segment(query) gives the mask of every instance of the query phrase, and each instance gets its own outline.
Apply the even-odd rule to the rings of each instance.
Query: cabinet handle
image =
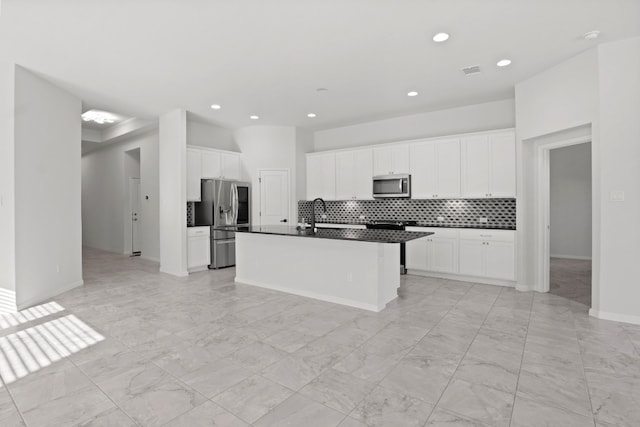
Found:
[[[492,235],[491,235],[483,234],[485,235],[481,234],[480,237],[492,237]]]

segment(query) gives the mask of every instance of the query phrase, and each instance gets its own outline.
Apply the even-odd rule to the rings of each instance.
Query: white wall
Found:
[[[187,276],[186,202],[186,154],[187,122],[185,110],[174,110],[161,116],[159,120],[159,208],[160,240],[160,271],[166,273],[178,276]]]
[[[640,37],[598,45],[599,105],[599,119],[598,128],[600,143],[598,148],[601,197],[599,201],[600,221],[600,261],[599,277],[600,306],[595,308],[594,314],[606,318],[640,323],[640,286],[637,279],[640,275],[640,192]],[[625,202],[617,202],[609,200],[612,191],[625,191]]]
[[[543,144],[586,136],[592,139],[592,149],[596,150],[598,146],[598,135],[590,135],[592,131],[591,125],[596,120],[597,98],[597,55],[592,51],[587,51],[516,85],[515,90],[517,154],[517,218],[518,288],[524,290],[541,290],[543,279],[538,256],[539,229],[535,213],[539,207],[537,198],[538,168],[537,147]],[[593,270],[598,269],[597,246],[598,234],[593,228],[592,233],[593,246]],[[594,201],[598,196],[598,188],[595,182],[597,159],[594,155],[592,165],[594,178],[592,188]],[[597,211],[592,213],[592,224],[597,227]],[[592,280],[592,287],[598,287],[597,280]],[[566,80],[571,80],[577,84],[569,84]]]
[[[0,61],[0,313],[5,312],[15,311],[15,241],[14,166],[14,91],[15,65]]]
[[[315,132],[314,151],[320,151],[398,141],[497,129],[514,127],[515,120],[514,99],[498,101],[430,112],[411,115],[322,130]]]
[[[591,259],[591,234],[592,230],[591,215],[592,206],[591,193],[591,143],[584,143],[550,150],[550,253],[552,257],[580,259]]]
[[[259,224],[259,194],[258,169],[290,169],[290,212],[289,217],[292,223],[296,218],[297,214],[297,185],[296,178],[297,174],[296,153],[296,131],[295,127],[275,126],[251,126],[238,129],[234,132],[234,137],[242,154],[242,160],[248,176],[252,185],[252,224]]]
[[[516,130],[519,138],[518,155],[518,253],[519,287],[535,290],[538,280],[533,262],[536,252],[536,236],[534,188],[529,185],[535,181],[531,144],[536,140],[578,129],[590,128],[592,135],[592,305],[591,314],[606,319],[640,323],[640,288],[632,279],[640,275],[640,244],[640,225],[637,220],[640,216],[640,120],[640,38],[636,38],[602,44],[516,86]],[[611,191],[625,191],[625,202],[616,202],[610,200]]]
[[[110,144],[82,156],[82,208],[83,244],[87,246],[118,253],[127,252],[129,246],[126,241],[125,222],[123,217],[128,205],[128,175],[133,174],[125,172],[126,152],[138,148],[140,149],[139,176],[141,180],[141,189],[140,238],[142,257],[159,261],[159,186],[158,151],[158,131],[154,129],[134,136],[121,142]]]
[[[306,200],[306,153],[313,152],[314,137],[313,132],[303,129],[296,129],[296,189],[296,200]],[[297,204],[294,207],[294,212],[297,216]]]
[[[80,100],[21,67],[15,67],[15,227],[16,244],[15,248],[17,301],[19,308],[39,302],[63,291],[82,284],[81,177],[81,104]]]
[[[590,49],[531,78],[516,85],[516,120],[519,139],[523,140],[591,123],[595,119],[597,102],[597,54],[595,49]]]
[[[239,151],[238,146],[234,139],[232,130],[201,121],[199,121],[191,114],[187,112],[187,144],[224,150],[233,151]]]

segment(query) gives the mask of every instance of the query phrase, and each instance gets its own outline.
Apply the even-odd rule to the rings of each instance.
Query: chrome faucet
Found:
[[[317,198],[312,201],[312,212],[310,223],[311,228],[312,232],[316,232],[315,217],[315,207],[316,201],[320,201],[322,204],[323,210],[326,215],[326,211],[327,213],[325,201],[321,198]]]

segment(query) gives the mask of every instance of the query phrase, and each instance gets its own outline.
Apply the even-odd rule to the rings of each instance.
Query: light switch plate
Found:
[[[610,192],[610,201],[621,202],[625,200],[625,192],[621,190],[615,190]]]

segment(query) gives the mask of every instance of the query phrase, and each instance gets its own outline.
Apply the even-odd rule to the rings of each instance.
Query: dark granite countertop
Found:
[[[363,229],[319,228],[315,233],[311,233],[309,229],[303,230],[299,230],[295,227],[289,226],[271,225],[273,226],[261,226],[237,227],[235,231],[240,232],[302,237],[328,239],[357,241],[381,243],[401,243],[435,234],[430,232],[414,232],[395,230]]]
[[[442,228],[456,228],[479,229],[504,230],[516,230],[516,227],[502,226],[496,226],[488,224],[479,225],[469,224],[465,224],[441,222],[432,223],[428,222],[419,222],[415,225],[412,225],[408,227]],[[357,225],[366,226],[370,221],[366,221],[356,222],[358,221],[349,222],[323,221],[321,222],[316,222],[316,224],[329,224],[352,225]]]

